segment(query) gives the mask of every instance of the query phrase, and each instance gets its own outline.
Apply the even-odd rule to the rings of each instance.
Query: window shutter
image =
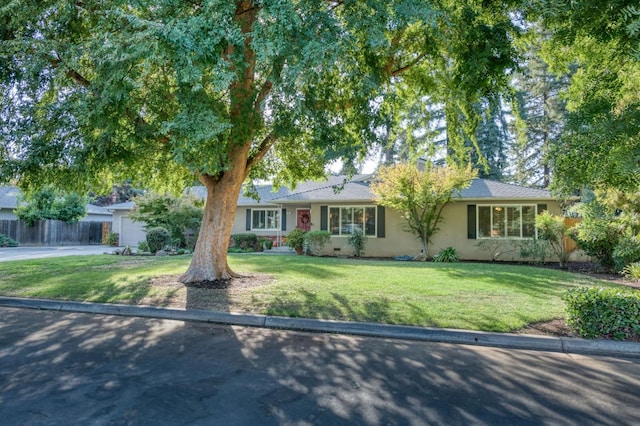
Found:
[[[320,206],[320,230],[327,231],[328,229],[328,206]]]
[[[548,209],[547,204],[538,204],[537,207],[537,213],[539,214]]]
[[[476,228],[476,205],[470,204],[467,207],[467,213],[468,225],[467,223],[468,231],[468,239],[477,239]]]
[[[382,206],[377,206],[377,237],[380,238],[384,238],[385,236],[385,208]]]
[[[251,230],[251,209],[247,209],[246,212],[246,230],[249,231]]]
[[[286,232],[287,226],[286,220],[287,218],[286,208],[284,208],[282,209],[281,220],[281,230]]]

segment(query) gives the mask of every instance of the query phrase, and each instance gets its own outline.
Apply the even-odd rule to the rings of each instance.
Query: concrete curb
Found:
[[[61,301],[38,299],[0,297],[0,306],[4,307],[111,315],[128,316],[186,321],[195,321],[229,325],[260,327],[274,329],[355,335],[362,336],[448,343],[482,346],[580,354],[640,356],[640,343],[544,336],[487,332],[451,329],[445,329],[357,322],[322,320],[220,312],[112,304]]]

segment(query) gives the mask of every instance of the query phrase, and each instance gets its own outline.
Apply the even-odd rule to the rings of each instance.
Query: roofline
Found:
[[[557,199],[550,197],[476,197],[470,198],[454,197],[453,200],[456,201],[557,201]]]
[[[366,199],[324,199],[302,200],[297,200],[277,201],[277,204],[316,204],[320,203],[325,204],[335,204],[358,203],[376,203],[376,200],[372,198]]]

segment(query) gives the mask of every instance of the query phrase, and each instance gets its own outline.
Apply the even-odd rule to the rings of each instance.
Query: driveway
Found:
[[[58,246],[52,247],[48,246],[28,247],[7,247],[9,248],[0,247],[0,262],[4,261],[21,260],[56,257],[78,255],[92,255],[110,253],[114,250],[114,247],[99,245],[89,245],[85,246]]]

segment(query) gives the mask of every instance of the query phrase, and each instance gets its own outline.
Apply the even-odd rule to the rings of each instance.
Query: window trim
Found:
[[[346,233],[342,233],[342,208],[359,208],[363,209],[363,220],[365,216],[364,214],[367,208],[373,209],[374,213],[374,230],[373,234],[369,235],[365,233],[364,236],[368,238],[378,238],[378,214],[379,216],[378,206],[374,204],[358,205],[327,205],[327,229],[332,237],[347,237],[352,234]],[[339,221],[340,225],[338,234],[333,234],[331,231],[331,209],[338,209],[339,213]],[[363,231],[365,228],[366,224],[363,222]]]
[[[280,231],[282,224],[281,210],[278,208],[258,208],[254,209],[251,209],[251,231]],[[265,223],[266,221],[266,213],[270,211],[275,212],[276,218],[276,228],[255,228],[254,225],[254,220],[253,220],[255,212],[265,212]],[[266,227],[266,222],[265,225]]]
[[[494,204],[478,204],[475,206],[476,220],[476,239],[483,239],[488,240],[492,239],[497,240],[527,240],[538,237],[537,229],[534,228],[534,236],[523,236],[523,216],[522,211],[524,207],[529,207],[533,208],[534,214],[534,220],[538,213],[538,205],[534,203],[513,204],[501,203]],[[493,209],[497,207],[507,208],[512,207],[516,207],[520,208],[520,236],[518,237],[508,236],[508,230],[506,224],[508,218],[505,211],[505,222],[504,224],[505,236],[482,236],[480,230],[480,207],[489,207],[490,211],[490,227],[492,230],[494,226],[493,221]]]

